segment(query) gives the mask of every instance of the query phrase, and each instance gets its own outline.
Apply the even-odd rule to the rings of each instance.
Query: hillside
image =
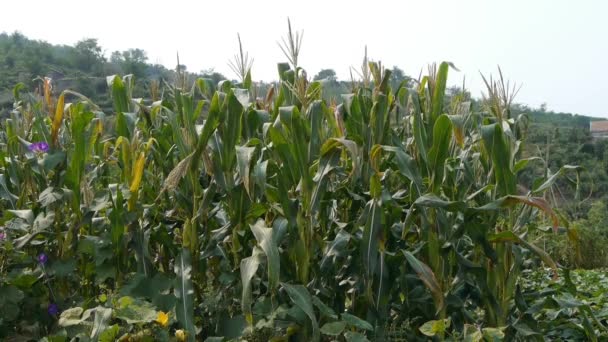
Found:
[[[0,114],[8,109],[12,108],[12,88],[19,83],[23,83],[31,91],[41,91],[43,77],[49,77],[53,79],[54,90],[56,94],[67,88],[74,89],[92,99],[103,108],[109,108],[111,104],[108,94],[106,76],[116,74],[133,74],[136,81],[134,92],[135,97],[142,96],[149,88],[152,81],[158,82],[165,81],[172,82],[176,75],[175,71],[168,69],[161,65],[148,63],[148,58],[145,51],[136,48],[123,51],[115,51],[111,53],[109,58],[103,55],[103,49],[98,44],[96,39],[84,39],[78,42],[74,46],[58,45],[53,45],[43,41],[29,39],[20,33],[16,32],[11,34],[0,33]],[[216,83],[226,77],[211,70],[194,76],[204,76],[210,78]],[[182,72],[186,66],[181,66]]]

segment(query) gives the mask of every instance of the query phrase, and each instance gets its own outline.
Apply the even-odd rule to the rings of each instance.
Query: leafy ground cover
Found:
[[[565,271],[560,273],[561,277],[554,279],[552,270],[541,268],[537,270],[526,270],[520,280],[524,297],[527,297],[526,313],[533,316],[541,328],[545,331],[544,338],[554,341],[569,341],[598,340],[597,335],[602,341],[608,337],[608,331],[605,327],[608,320],[608,299],[606,295],[608,288],[608,273],[606,269]]]
[[[0,336],[6,340],[93,341],[237,340],[262,341],[502,340],[537,339],[563,331],[565,325],[593,340],[605,333],[604,317],[582,301],[566,275],[551,297],[531,285],[522,290],[522,276],[535,263],[547,265],[557,278],[560,268],[535,242],[543,234],[569,234],[567,221],[543,196],[558,180],[579,174],[575,165],[529,174],[531,189],[518,188],[519,173],[542,158],[521,156],[527,125],[526,116],[511,114],[514,88],[500,78],[486,80],[488,94],[483,111],[473,111],[465,93],[445,96],[450,62],[432,66],[417,82],[390,86],[391,71],[365,57],[351,93],[343,95],[340,104],[322,100],[323,83],[310,80],[298,62],[302,36],[290,29],[283,49],[289,62],[278,64],[280,81],[261,97],[256,92],[251,79],[251,64],[241,50],[234,63],[238,82],[197,79],[192,85],[183,76],[152,90],[147,98],[133,98],[133,77],[112,75],[106,79],[114,108],[107,113],[83,95],[69,90],[54,95],[50,79],[40,94],[26,93],[21,84],[14,88],[14,111],[2,124],[0,146],[0,288]],[[570,315],[576,309],[583,330]]]

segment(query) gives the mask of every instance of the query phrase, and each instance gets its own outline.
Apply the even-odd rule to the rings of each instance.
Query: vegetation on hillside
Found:
[[[239,79],[232,81],[186,75],[182,66],[166,75],[172,82],[154,82],[145,75],[105,76],[111,109],[97,105],[90,95],[59,88],[46,78],[35,82],[31,74],[12,90],[12,108],[0,131],[0,338],[49,341],[178,340],[320,341],[543,340],[543,336],[596,340],[608,337],[604,304],[573,287],[570,273],[555,262],[573,266],[569,255],[554,259],[546,251],[545,241],[576,244],[578,231],[567,219],[579,209],[579,200],[562,205],[558,192],[588,197],[579,166],[557,164],[558,140],[549,140],[550,153],[537,153],[525,146],[541,146],[543,133],[554,129],[530,130],[536,124],[512,105],[513,90],[500,80],[487,79],[487,98],[474,102],[464,90],[446,88],[451,62],[434,65],[417,81],[403,75],[397,83],[394,71],[366,58],[344,94],[328,96],[325,90],[337,82],[327,72],[312,80],[297,61],[302,39],[290,29],[283,49],[289,62],[278,64],[279,81],[262,94],[252,80],[252,67],[242,49],[233,62]],[[549,267],[552,278],[539,285],[523,279],[537,265]],[[106,67],[123,60],[138,59],[135,50],[99,62]],[[606,223],[597,202],[584,220]]]
[[[22,83],[29,89],[36,90],[41,95],[44,85],[44,77],[52,78],[55,94],[67,89],[76,89],[90,98],[102,108],[110,110],[112,105],[106,85],[106,76],[114,74],[130,74],[134,76],[135,83],[132,90],[134,98],[150,94],[162,81],[173,82],[176,78],[177,73],[161,65],[148,63],[147,52],[136,48],[123,51],[114,51],[106,58],[105,52],[96,39],[88,38],[77,42],[74,46],[54,45],[42,41],[32,40],[17,32],[11,34],[0,33],[0,110],[6,111],[12,107],[12,89],[16,84]],[[212,70],[192,74],[187,72],[188,79],[203,77],[211,78],[215,84],[224,79],[224,76]],[[187,68],[181,64],[181,73]]]

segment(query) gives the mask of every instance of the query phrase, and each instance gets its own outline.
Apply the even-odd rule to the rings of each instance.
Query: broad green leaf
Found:
[[[0,287],[0,306],[1,306],[7,303],[11,303],[18,304],[24,297],[24,293],[16,287],[11,285],[5,285]]]
[[[523,204],[535,207],[542,210],[551,218],[553,225],[554,231],[557,231],[559,224],[559,220],[557,216],[547,201],[542,198],[538,197],[519,196],[511,195],[510,196],[506,196],[477,208],[475,210],[483,211],[488,210],[494,210],[511,207],[517,204]]]
[[[517,173],[523,170],[527,167],[530,162],[538,160],[542,160],[542,158],[538,157],[531,157],[529,158],[521,159],[514,164],[514,170],[513,168],[514,173]]]
[[[389,107],[387,95],[383,94],[379,94],[376,99],[373,105],[371,112],[371,122],[372,141],[372,145],[378,144],[382,144],[384,139],[385,129],[385,125],[387,124]]]
[[[324,127],[323,122],[323,109],[324,104],[321,100],[316,100],[309,106],[307,110],[306,115],[310,123],[311,131],[311,136],[308,149],[309,163],[311,163],[319,157],[319,153],[321,146],[322,132]]]
[[[198,139],[196,151],[196,155],[199,156],[205,149],[209,140],[220,123],[220,97],[218,93],[215,93],[211,101],[209,112],[203,126],[203,129]]]
[[[570,171],[574,171],[577,173],[581,171],[583,167],[568,165],[564,165],[566,166],[561,167],[559,171],[550,177],[543,183],[531,191],[535,194],[539,194],[551,188],[552,186],[559,177],[563,176],[566,172]]]
[[[335,319],[339,318],[338,317],[332,308],[331,308],[321,301],[317,296],[313,296],[312,299],[314,306],[316,306],[320,313],[322,319],[323,315],[324,315],[329,318]]]
[[[252,256],[247,258],[242,259],[240,263],[240,270],[242,286],[242,294],[241,303],[242,309],[246,319],[249,326],[253,326],[253,316],[251,308],[252,302],[252,280],[254,276],[257,271],[260,264],[260,256],[261,252],[256,248],[254,251]]]
[[[72,204],[74,210],[80,210],[81,192],[81,184],[85,170],[85,163],[87,159],[87,127],[95,115],[87,110],[83,104],[74,105],[69,108],[71,124],[70,123],[71,135],[74,145],[71,155],[68,155],[69,164],[66,176],[66,184],[74,194]]]
[[[418,95],[415,91],[410,91],[409,103],[412,108],[413,112],[413,130],[414,138],[416,145],[418,155],[424,162],[428,164],[429,159],[428,158],[429,143],[428,139],[426,126],[423,118],[421,105],[419,100]]]
[[[308,291],[304,286],[300,285],[293,285],[285,283],[281,283],[282,287],[285,289],[293,303],[303,310],[310,319],[312,324],[313,332],[312,341],[319,341],[320,337],[318,323],[314,311],[311,297]]]
[[[320,329],[320,332],[323,334],[333,336],[339,336],[344,330],[346,326],[346,322],[342,321],[335,321],[337,322],[332,322],[324,324]]]
[[[313,214],[317,214],[319,209],[321,200],[325,194],[331,173],[338,167],[340,156],[339,151],[333,150],[334,153],[324,154],[319,161],[319,168],[313,180],[315,182],[311,198],[310,210]]]
[[[335,258],[348,252],[346,249],[347,245],[351,238],[351,235],[347,232],[344,229],[339,230],[334,239],[328,246],[327,250],[324,255],[321,261],[320,266],[322,270],[326,269],[329,265],[330,262],[335,262]],[[340,265],[334,265],[338,267]]]
[[[59,188],[51,187],[49,187],[40,193],[38,201],[44,207],[48,206],[53,203],[57,202],[63,199],[64,194],[64,190]]]
[[[10,192],[7,186],[6,179],[4,174],[0,174],[0,198],[7,200],[11,205],[12,208],[15,208],[15,204],[19,197],[15,195]]]
[[[174,267],[175,269],[176,277],[174,287],[174,294],[177,299],[176,312],[177,319],[180,324],[187,332],[188,341],[195,341],[196,331],[194,324],[194,293],[191,274],[192,270],[190,251],[184,248],[176,259]]]
[[[369,341],[366,336],[360,333],[351,331],[348,331],[344,333],[344,336],[347,342],[369,342]]]
[[[533,244],[528,242],[524,239],[520,239],[520,243],[533,252],[538,255],[545,264],[553,269],[554,273],[554,278],[558,278],[558,269],[557,265],[550,255],[545,252],[544,250]]]
[[[21,314],[21,310],[20,306],[14,303],[5,303],[4,305],[0,306],[0,315],[2,318],[1,323],[7,322],[7,323],[15,321]]]
[[[540,333],[533,330],[527,325],[524,323],[518,323],[513,326],[517,331],[517,333],[524,337],[534,336],[536,335],[540,335]]]
[[[127,91],[125,84],[121,78],[117,75],[107,76],[107,83],[111,90],[112,97],[114,105],[114,108],[117,113],[125,112],[129,112],[129,101]]]
[[[352,165],[352,169],[350,175],[353,176],[360,174],[360,154],[359,149],[357,145],[354,141],[341,138],[330,138],[324,142],[321,148],[321,155],[324,156],[330,154],[334,148],[341,146],[347,151],[350,156],[351,161]]]
[[[256,147],[236,146],[236,151],[238,171],[241,178],[243,182],[244,187],[249,197],[252,198],[252,189],[250,181],[250,173],[251,163]]]
[[[157,317],[157,312],[154,306],[150,303],[146,301],[129,297],[123,297],[118,300],[118,305],[115,307],[114,312],[115,317],[124,321],[128,324],[136,324],[149,323],[155,321]],[[84,312],[86,314],[88,310]]]
[[[301,116],[298,108],[294,106],[288,107],[280,107],[280,118],[282,125],[288,129],[290,140],[287,145],[297,168],[302,181],[303,191],[308,195],[312,189],[312,178],[309,172],[309,150],[307,142],[307,136],[309,133],[309,128],[306,127],[306,123]]]
[[[433,320],[425,322],[419,329],[424,335],[431,337],[438,335],[442,335],[446,332],[450,325],[450,319],[437,320]]]
[[[361,329],[369,331],[374,331],[374,329],[372,325],[368,322],[358,317],[348,313],[342,313],[341,316],[342,321],[346,322],[347,323],[351,326]]]
[[[384,151],[391,152],[395,154],[396,163],[399,169],[400,173],[411,181],[412,181],[419,193],[423,191],[423,183],[419,167],[414,159],[402,149],[397,147],[391,146],[380,146]]]
[[[488,237],[488,241],[492,243],[502,243],[506,242],[517,243],[519,242],[520,238],[511,231],[504,231],[499,233],[491,234]]]
[[[482,333],[477,327],[470,325],[466,324],[468,325],[465,325],[464,333],[464,337],[463,341],[468,342],[481,342],[483,341],[483,337]]]
[[[253,225],[249,225],[258,243],[266,255],[268,264],[268,274],[270,291],[274,292],[278,289],[280,270],[280,261],[278,248],[273,237],[273,229],[265,226],[264,220],[259,220]]]
[[[266,161],[260,162],[255,164],[253,172],[253,180],[255,184],[259,187],[261,193],[264,193],[266,189],[267,181],[267,176],[268,160],[264,160]]]
[[[496,123],[494,124],[482,126],[481,131],[485,149],[492,161],[495,178],[501,195],[510,195],[515,193],[516,187],[516,178],[511,163],[511,149],[509,145],[508,138],[503,132],[503,129],[500,124]]]
[[[99,342],[113,342],[117,340],[119,336],[120,329],[118,325],[116,324],[114,325],[102,332],[99,336]]]
[[[438,193],[439,187],[443,180],[445,161],[449,155],[449,151],[452,134],[452,124],[447,115],[441,115],[435,122],[433,130],[433,143],[429,153],[428,161],[431,174],[433,192]]]
[[[485,340],[485,341],[492,342],[499,342],[504,340],[505,336],[505,335],[502,331],[502,329],[496,328],[483,328],[482,331],[483,336]]]
[[[431,294],[434,299],[437,310],[441,309],[444,304],[444,298],[443,293],[435,275],[432,271],[428,266],[417,259],[414,255],[407,251],[403,251],[407,261],[412,268],[416,273],[420,279],[431,293]]]
[[[488,242],[498,243],[502,243],[507,242],[520,244],[534,253],[538,255],[545,264],[553,269],[555,278],[557,275],[558,268],[557,265],[553,259],[542,249],[533,244],[528,242],[521,237],[510,231],[504,231],[499,233],[490,235],[488,238]]]
[[[235,162],[236,156],[236,145],[241,134],[241,125],[243,113],[243,107],[236,97],[234,93],[231,92],[227,94],[223,107],[225,107],[225,117],[221,127],[222,149],[221,167],[223,171],[227,171],[231,170]]]
[[[196,84],[198,88],[202,95],[209,97],[211,97],[213,93],[215,86],[212,79],[208,78],[199,78],[196,80]]]
[[[382,229],[382,223],[383,211],[379,201],[371,199],[366,206],[367,217],[365,223],[363,231],[363,237],[361,240],[361,255],[364,267],[367,277],[371,277],[376,267],[379,253],[378,247],[378,243]]]
[[[378,174],[374,173],[370,178],[370,194],[374,200],[380,200],[382,193],[382,186],[381,181]]]
[[[66,154],[64,151],[56,151],[45,154],[41,161],[38,161],[39,165],[41,165],[47,173],[48,172],[54,170],[57,166],[65,162]]]
[[[206,338],[204,342],[221,342],[225,341],[225,338],[223,337],[219,337],[214,336]]]
[[[414,204],[418,206],[434,208],[439,208],[444,209],[448,211],[453,211],[455,212],[464,210],[466,203],[459,201],[448,201],[443,199],[432,193],[428,193],[421,196],[417,198]]]
[[[442,62],[435,76],[435,83],[433,88],[432,99],[432,111],[431,116],[433,121],[437,119],[442,113],[444,104],[444,98],[447,81],[448,71],[450,66],[448,62]],[[435,131],[433,137],[435,140]]]

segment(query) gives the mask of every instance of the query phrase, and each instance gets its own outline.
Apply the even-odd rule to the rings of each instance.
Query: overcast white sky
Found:
[[[350,1],[287,0],[257,1],[238,0],[226,1],[202,1],[55,0],[51,1],[1,1],[0,31],[11,32],[17,30],[29,37],[57,44],[72,44],[85,37],[97,38],[108,54],[115,50],[141,48],[147,51],[150,62],[158,62],[174,68],[176,51],[180,53],[180,61],[193,71],[211,68],[233,78],[226,61],[237,51],[236,33],[240,33],[245,47],[254,58],[253,77],[258,80],[276,80],[276,63],[285,60],[277,43],[287,30],[286,17],[291,18],[293,28],[305,30],[300,63],[312,76],[322,68],[333,68],[341,79],[348,79],[349,66],[360,66],[365,44],[371,59],[382,61],[388,67],[396,65],[415,77],[428,63],[445,60],[453,62],[461,71],[451,71],[449,83],[459,85],[466,74],[467,86],[476,97],[481,94],[482,86],[479,71],[485,74],[496,73],[496,65],[500,65],[506,77],[523,85],[516,101],[534,106],[546,102],[551,110],[607,117],[606,96],[608,92],[608,2],[601,0],[538,0],[390,1],[386,0]]]

